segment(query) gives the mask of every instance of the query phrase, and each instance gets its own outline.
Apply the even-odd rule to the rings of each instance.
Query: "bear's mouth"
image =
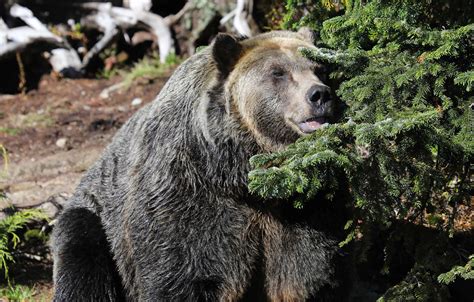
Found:
[[[308,134],[313,132],[320,128],[326,123],[328,123],[328,118],[323,116],[319,116],[321,117],[314,117],[307,119],[304,121],[299,123],[298,126],[300,130],[304,133]]]

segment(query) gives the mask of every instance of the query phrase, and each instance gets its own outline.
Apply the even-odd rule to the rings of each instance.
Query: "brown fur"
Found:
[[[228,35],[219,35],[209,48],[191,57],[178,68],[153,103],[137,112],[118,133],[102,157],[87,173],[59,219],[54,231],[55,287],[55,301],[267,301],[339,301],[331,290],[339,284],[337,273],[338,249],[336,232],[342,226],[333,224],[342,213],[333,201],[318,200],[303,211],[296,210],[287,202],[262,200],[248,191],[247,184],[250,157],[258,153],[280,150],[306,133],[298,127],[302,122],[331,112],[330,102],[323,104],[310,99],[309,94],[315,86],[323,85],[313,71],[316,65],[299,54],[298,47],[312,47],[308,33],[273,32],[242,40]]]

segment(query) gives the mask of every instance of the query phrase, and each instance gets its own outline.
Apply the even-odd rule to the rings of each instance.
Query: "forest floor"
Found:
[[[107,99],[100,96],[103,90],[121,81],[122,76],[116,76],[109,79],[57,79],[49,75],[43,77],[37,90],[17,95],[0,95],[0,144],[6,148],[9,161],[7,171],[0,175],[0,190],[6,193],[6,199],[0,201],[0,210],[12,204],[21,208],[34,206],[42,203],[51,198],[61,196],[64,200],[72,194],[82,175],[93,162],[97,160],[104,148],[111,140],[114,134],[127,119],[142,106],[153,100],[169,77],[168,73],[152,81],[144,81],[136,83],[129,88],[113,92]],[[35,287],[37,300],[51,300],[51,261],[44,262],[28,269],[19,264],[14,276],[16,283]]]

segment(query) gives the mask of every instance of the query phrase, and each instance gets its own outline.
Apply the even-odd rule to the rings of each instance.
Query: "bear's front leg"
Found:
[[[327,290],[337,286],[335,279],[334,264],[338,257],[337,250],[337,242],[323,233],[303,225],[285,225],[275,220],[265,228],[264,238],[266,286],[268,295],[271,301],[279,301],[283,302],[298,301],[339,301],[327,297]]]
[[[243,297],[250,286],[252,275],[259,256],[259,244],[260,234],[257,227],[252,226],[251,211],[242,205],[230,205],[226,203],[212,205],[198,202],[186,204],[182,202],[171,209],[165,209],[166,202],[158,210],[154,210],[148,224],[133,225],[133,222],[144,221],[136,219],[131,219],[130,237],[137,263],[134,282],[138,287],[139,301],[238,301]],[[133,238],[139,239],[134,242]]]

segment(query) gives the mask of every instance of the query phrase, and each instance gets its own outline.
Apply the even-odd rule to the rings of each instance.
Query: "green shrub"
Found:
[[[35,289],[30,287],[18,285],[13,285],[15,286],[9,286],[4,288],[0,288],[0,298],[7,298],[8,300],[9,301],[14,302],[18,302],[33,301],[32,299],[35,293]]]
[[[150,80],[155,79],[164,75],[172,70],[172,68],[179,64],[182,60],[174,54],[168,55],[164,63],[160,63],[159,59],[157,54],[149,58],[145,58],[138,62],[134,66],[130,71],[124,74],[124,78],[123,83],[126,88],[130,87],[133,83],[135,81],[142,78]]]
[[[450,271],[439,275],[438,277],[438,281],[442,283],[449,284],[455,281],[456,278],[459,277],[466,280],[473,280],[474,278],[474,255],[470,255],[468,261],[465,265],[461,266],[457,266],[453,267]]]
[[[9,266],[14,260],[12,252],[17,246],[21,239],[18,233],[29,223],[35,220],[42,219],[47,219],[47,216],[39,210],[35,210],[27,210],[19,211],[0,220],[0,270],[3,270],[5,278],[9,281]]]

